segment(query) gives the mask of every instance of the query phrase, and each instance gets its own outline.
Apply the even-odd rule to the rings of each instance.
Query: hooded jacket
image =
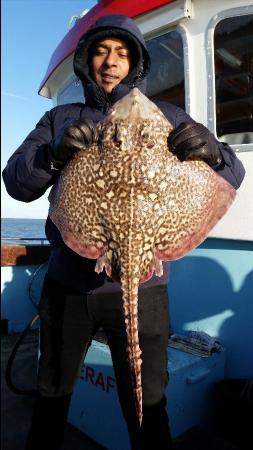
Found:
[[[89,118],[96,123],[102,120],[113,104],[129,92],[135,86],[145,94],[146,80],[150,66],[150,59],[143,36],[133,20],[123,15],[111,15],[100,18],[79,41],[74,57],[74,72],[81,80],[84,90],[85,103],[74,103],[58,106],[45,113],[34,129],[10,158],[3,172],[3,177],[7,191],[14,199],[25,202],[30,202],[42,196],[49,187],[53,185],[59,175],[59,171],[52,170],[48,151],[48,145],[64,127],[81,118]],[[48,268],[48,275],[62,284],[74,288],[79,292],[87,292],[103,284],[106,274],[96,274],[94,270],[96,262],[82,257],[76,254],[65,245],[58,230],[48,216],[46,223],[46,235],[52,247]],[[97,39],[116,36],[128,42],[134,64],[127,77],[108,94],[91,79],[89,66],[92,47]],[[244,176],[244,169],[241,163],[236,157],[233,151],[227,144],[218,143],[223,159],[223,165],[216,170],[222,176],[237,189],[240,185]],[[166,102],[156,102],[174,128],[184,122],[195,122],[182,109]]]

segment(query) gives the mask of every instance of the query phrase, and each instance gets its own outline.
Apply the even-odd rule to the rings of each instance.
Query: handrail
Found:
[[[1,242],[4,241],[40,241],[41,245],[44,245],[46,241],[47,243],[49,239],[41,237],[36,238],[32,237],[6,237],[2,236],[1,238]]]

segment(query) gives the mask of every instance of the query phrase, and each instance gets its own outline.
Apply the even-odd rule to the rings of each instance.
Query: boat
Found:
[[[251,0],[207,0],[150,0],[142,1],[100,0],[90,11],[71,20],[71,27],[52,55],[45,75],[39,87],[39,94],[52,100],[54,106],[83,100],[82,86],[72,71],[73,54],[79,38],[99,16],[113,13],[126,14],[134,18],[145,37],[152,59],[147,95],[151,99],[162,99],[180,106],[197,121],[206,125],[220,141],[226,142],[234,149],[246,170],[246,175],[232,207],[213,229],[203,243],[183,258],[167,265],[168,284],[165,277],[146,286],[147,295],[167,295],[170,309],[170,337],[168,349],[170,381],[167,389],[168,409],[173,437],[177,439],[195,429],[205,430],[205,442],[216,434],[220,440],[220,446],[207,447],[204,443],[200,448],[222,448],[247,449],[246,437],[250,437],[249,417],[253,407],[253,326],[253,206],[252,202],[253,182],[253,80],[252,72],[253,24],[253,6]],[[115,379],[109,349],[101,334],[92,343],[83,365],[71,402],[69,421],[73,426],[109,450],[129,450],[129,441],[117,398]],[[19,245],[2,244],[2,287],[3,307],[2,316],[7,334],[20,333],[37,314],[36,310],[50,249],[49,245]],[[120,295],[109,284],[92,295]]]

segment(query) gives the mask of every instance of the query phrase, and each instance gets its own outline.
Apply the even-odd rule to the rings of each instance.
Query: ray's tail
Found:
[[[141,369],[142,360],[141,359],[141,351],[139,345],[138,322],[138,298],[139,274],[139,258],[130,258],[131,251],[130,253],[129,251],[124,265],[124,262],[121,267],[121,283],[126,330],[128,343],[127,351],[131,370],[135,401],[137,413],[140,425],[142,422],[142,392]]]

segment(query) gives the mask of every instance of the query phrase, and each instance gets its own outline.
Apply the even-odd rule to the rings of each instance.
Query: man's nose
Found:
[[[109,66],[117,65],[117,54],[113,52],[109,52],[107,55],[106,60],[105,58],[105,63]]]

